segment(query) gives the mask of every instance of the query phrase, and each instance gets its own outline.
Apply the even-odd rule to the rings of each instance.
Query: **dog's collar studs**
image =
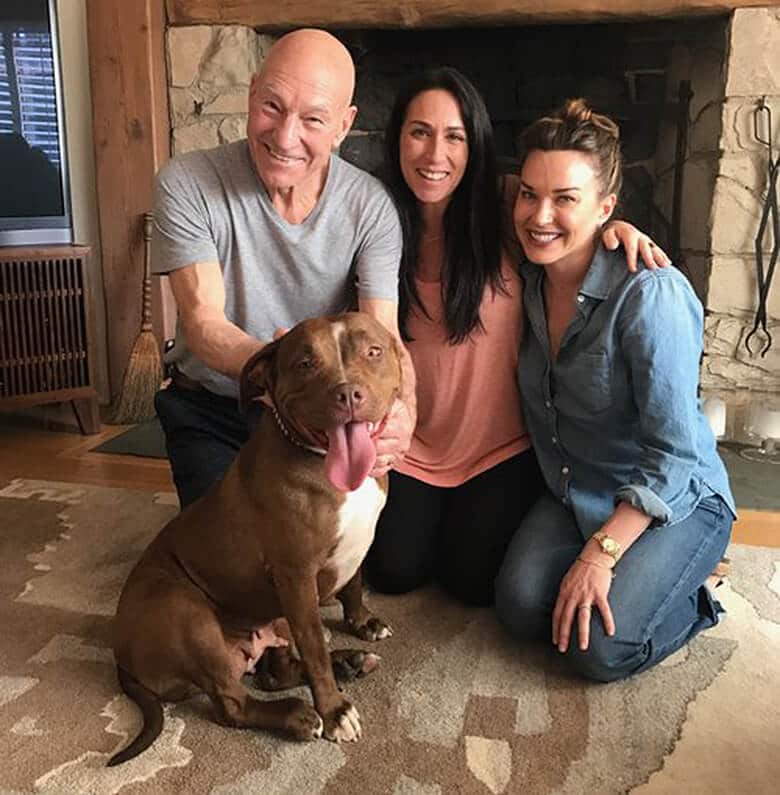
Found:
[[[284,436],[289,442],[298,447],[321,456],[325,456],[326,452],[324,449],[305,444],[287,427],[277,409],[272,403],[269,407],[279,428]]]

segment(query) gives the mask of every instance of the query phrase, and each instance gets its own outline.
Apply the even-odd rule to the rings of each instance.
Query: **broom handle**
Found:
[[[152,331],[151,314],[151,284],[150,271],[151,245],[154,217],[152,213],[146,212],[143,216],[144,258],[144,270],[142,296],[142,319],[141,332]]]

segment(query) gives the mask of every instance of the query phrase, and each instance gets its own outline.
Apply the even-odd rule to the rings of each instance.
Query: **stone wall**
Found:
[[[250,28],[239,26],[202,26],[169,28],[167,35],[169,93],[172,133],[172,151],[174,155],[197,149],[209,148],[245,137],[248,90],[252,75],[256,72],[273,40],[270,36],[257,34]]]
[[[709,223],[711,230],[711,269],[707,296],[706,351],[702,374],[703,387],[732,390],[744,387],[780,393],[780,274],[776,275],[767,306],[774,343],[765,357],[750,354],[745,347],[745,338],[752,327],[757,303],[757,289],[754,243],[758,230],[762,205],[766,198],[768,165],[767,150],[754,136],[754,114],[758,101],[764,96],[772,111],[776,157],[780,146],[780,9],[776,8],[736,9],[730,23],[728,57],[725,66],[725,96],[719,108],[721,121],[720,156]],[[773,242],[770,234],[765,240],[764,253],[765,267]]]

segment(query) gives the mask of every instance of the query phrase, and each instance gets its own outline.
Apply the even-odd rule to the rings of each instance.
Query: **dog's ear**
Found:
[[[239,407],[241,412],[246,413],[254,402],[261,402],[269,406],[273,405],[272,396],[276,373],[276,357],[280,343],[279,339],[267,344],[260,350],[249,358],[242,368],[239,384]]]

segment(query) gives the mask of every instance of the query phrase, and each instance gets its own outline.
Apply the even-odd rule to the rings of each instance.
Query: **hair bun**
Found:
[[[609,117],[598,113],[594,113],[584,98],[567,99],[562,111],[562,116],[563,120],[568,121],[576,125],[591,125],[616,140],[620,140],[620,133],[619,126]]]
[[[588,106],[585,100],[581,98],[577,98],[567,100],[564,107],[563,112],[564,117],[575,122],[587,122],[591,121],[593,114],[592,110]]]

